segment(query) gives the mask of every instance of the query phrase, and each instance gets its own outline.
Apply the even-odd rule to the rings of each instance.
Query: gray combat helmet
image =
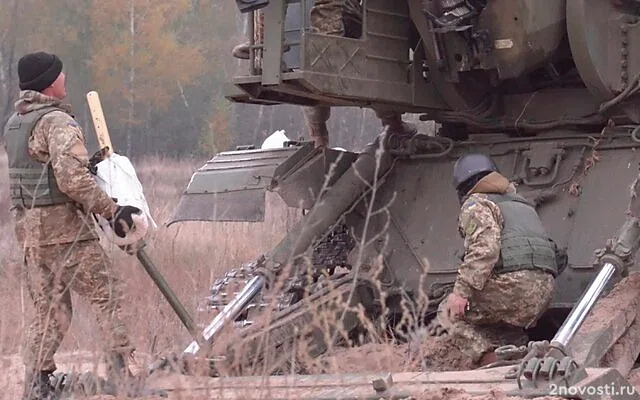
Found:
[[[459,190],[461,185],[480,173],[498,171],[497,167],[490,158],[482,154],[468,154],[459,158],[455,163],[453,173],[454,181],[454,185],[457,190]]]

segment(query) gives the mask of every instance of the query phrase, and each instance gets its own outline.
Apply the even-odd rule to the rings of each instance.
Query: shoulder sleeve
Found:
[[[463,260],[458,269],[458,274],[454,288],[457,293],[468,298],[474,290],[480,291],[489,277],[500,255],[500,240],[503,221],[499,208],[492,202],[482,196],[473,196],[463,204],[459,219],[459,229],[464,239],[465,252]]]
[[[98,187],[88,168],[88,154],[85,144],[85,139],[82,130],[75,120],[66,113],[55,111],[44,116],[36,128],[34,135],[44,137],[46,141],[51,163],[59,189],[84,207],[85,211],[101,215],[106,218],[110,218],[114,215],[117,205],[107,194]]]

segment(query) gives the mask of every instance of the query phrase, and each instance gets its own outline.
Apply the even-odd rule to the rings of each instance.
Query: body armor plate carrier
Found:
[[[28,208],[40,207],[73,202],[73,200],[61,191],[58,186],[50,163],[44,164],[32,158],[29,154],[28,147],[29,139],[36,124],[47,113],[58,110],[64,110],[52,106],[39,109],[23,114],[14,113],[8,121],[6,125],[4,137],[6,150],[8,155],[10,184],[10,197],[12,205]]]
[[[527,269],[540,269],[550,273],[554,276],[558,276],[557,253],[557,246],[549,236],[534,208],[521,196],[513,194],[491,194],[487,197],[498,206],[503,216],[504,224],[502,231],[500,257],[494,269],[495,273],[499,274]]]

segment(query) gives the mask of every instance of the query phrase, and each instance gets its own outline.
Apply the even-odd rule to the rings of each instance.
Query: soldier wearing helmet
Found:
[[[456,366],[462,369],[484,365],[495,360],[494,349],[505,344],[527,344],[524,329],[533,327],[549,305],[554,293],[554,280],[558,273],[557,247],[547,233],[534,207],[516,192],[515,186],[505,177],[499,173],[494,163],[486,156],[479,154],[469,154],[460,158],[453,167],[454,183],[461,205],[458,222],[458,229],[464,241],[464,254],[458,267],[458,273],[452,293],[442,303],[431,330],[432,334],[446,333],[436,339],[441,342],[436,346],[463,346],[459,350],[464,356],[460,360],[464,365]],[[427,365],[427,369],[438,369],[439,366]],[[433,357],[425,357],[426,364]]]

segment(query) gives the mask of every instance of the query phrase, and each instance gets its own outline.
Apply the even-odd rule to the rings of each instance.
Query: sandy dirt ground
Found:
[[[409,356],[406,347],[385,345],[366,345],[357,349],[340,349],[320,358],[312,373],[321,373],[329,371],[336,376],[342,376],[345,382],[350,382],[341,387],[371,388],[371,378],[392,371],[395,382],[406,382],[412,380],[425,380],[425,373],[412,373],[403,371],[417,371],[418,365]],[[248,383],[243,382],[235,383],[236,388],[232,390],[230,380],[223,384],[224,388],[212,386],[210,378],[200,377],[188,377],[162,372],[150,378],[150,386],[157,387],[173,388],[168,394],[170,399],[238,399],[247,398],[242,394],[243,386],[259,387],[259,378]],[[504,399],[523,400],[523,398],[508,396],[498,388],[487,387],[485,394],[474,394],[458,389],[453,386],[442,386],[429,390],[409,391],[412,395],[406,399],[435,400],[500,400]],[[20,399],[22,392],[22,378],[23,370],[20,357],[16,356],[0,358],[0,364],[5,372],[0,379],[0,383],[5,389],[0,396],[3,399]],[[57,358],[59,369],[67,371],[73,370],[91,371],[104,376],[104,366],[98,362],[93,354],[76,352],[60,354]],[[74,395],[73,399],[101,400],[127,398],[104,395],[98,396],[88,396]],[[629,376],[630,383],[640,390],[640,370],[633,370]],[[283,392],[276,389],[269,393],[265,391],[259,398],[282,398]],[[139,356],[131,368],[138,373],[148,359]],[[142,399],[153,400],[165,398],[160,396],[147,396]],[[355,373],[365,374],[363,378],[352,379]],[[559,399],[560,397],[546,396],[537,399]],[[289,391],[291,398],[298,398],[298,393]],[[341,383],[332,380],[331,384],[339,388]],[[340,391],[335,393],[339,396],[348,394]],[[310,383],[301,381],[301,387]],[[233,390],[238,391],[234,397]]]
[[[402,395],[393,398],[436,400],[483,400],[522,399],[508,396],[503,391],[516,388],[514,380],[505,381],[504,376],[509,367],[474,372],[421,372],[421,362],[425,348],[438,347],[437,338],[429,338],[418,345],[424,351],[416,352],[407,345],[369,344],[354,348],[336,348],[305,365],[307,372],[314,375],[294,378],[290,376],[225,378],[217,379],[172,374],[163,371],[152,375],[148,381],[150,387],[168,389],[168,399],[193,399],[300,398],[303,394],[315,394],[314,388],[322,388],[323,394],[331,398],[360,398],[364,395],[373,396],[373,381],[378,380],[389,382],[387,376],[391,372],[392,382],[387,384],[391,391],[399,390]],[[635,313],[640,291],[640,274],[634,274],[617,285],[616,289],[600,300],[578,332],[584,335],[602,328],[617,314]],[[0,399],[20,399],[22,393],[23,369],[21,356],[0,357],[0,366],[3,372],[0,376],[0,384],[4,391],[0,392]],[[60,371],[89,371],[101,376],[105,376],[105,369],[99,358],[91,352],[58,353],[56,360]],[[455,351],[426,351],[433,357],[437,357],[443,365],[456,361],[461,356]],[[131,365],[132,373],[139,374],[152,360],[147,354],[137,354]],[[633,369],[628,375],[628,382],[640,392],[640,369]],[[625,347],[630,355],[637,354],[635,332],[630,329],[626,331],[631,347]],[[89,397],[76,396],[72,398],[97,400],[116,399],[112,396],[95,396]],[[459,385],[451,384],[452,380],[468,382],[461,391]],[[625,371],[629,371],[636,357],[632,358]],[[159,396],[146,396],[148,400],[164,398]],[[426,386],[425,382],[442,384]]]

